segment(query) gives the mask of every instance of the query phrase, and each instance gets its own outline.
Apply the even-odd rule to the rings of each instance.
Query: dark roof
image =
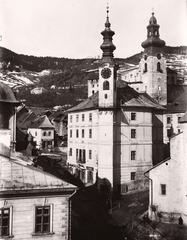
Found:
[[[147,107],[161,109],[163,110],[166,109],[159,104],[147,94],[145,93],[139,93],[132,88],[127,85],[124,81],[119,80],[115,83],[117,83],[117,101],[119,102],[119,106],[136,107]],[[78,111],[82,110],[93,109],[97,109],[99,105],[98,106],[99,98],[99,92],[96,92],[96,93],[76,106],[73,107],[68,110],[68,112]]]
[[[85,80],[98,80],[99,78],[99,70],[97,70],[99,69],[88,72],[85,78]]]
[[[4,102],[9,103],[19,104],[19,100],[18,102],[17,100],[14,93],[10,87],[6,84],[2,82],[0,82],[0,102]]]
[[[187,123],[187,111],[183,116],[182,118],[181,116],[181,120],[180,118],[179,123]]]
[[[44,115],[45,113],[45,116],[47,112],[50,112],[50,110],[45,108],[39,107],[27,107],[30,109],[38,116],[39,115]]]
[[[54,111],[56,112],[52,112],[52,113],[49,117],[50,120],[60,119],[64,116],[64,112],[60,111]]]
[[[28,128],[29,126],[30,128],[31,123],[37,118],[36,114],[33,112],[26,112],[28,113],[23,113],[17,120],[17,126],[23,130],[27,130]]]
[[[187,85],[169,85],[168,83],[167,88],[167,102],[170,103],[174,102],[179,96],[185,92],[187,92]]]
[[[170,112],[174,113],[177,112],[175,113],[180,112],[186,112],[187,110],[187,92],[183,92],[180,96],[175,99],[171,104],[167,105],[167,111]]]
[[[54,127],[51,123],[46,115],[42,116],[40,116],[35,119],[32,123],[29,128],[38,128],[42,129],[47,128],[54,128]]]

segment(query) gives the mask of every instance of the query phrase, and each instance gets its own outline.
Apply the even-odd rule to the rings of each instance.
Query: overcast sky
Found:
[[[0,0],[0,33],[2,37],[1,45],[17,53],[39,56],[50,56],[74,58],[96,57],[102,55],[100,48],[102,41],[101,31],[104,30],[104,24],[106,20],[106,10],[107,2],[109,5],[109,17],[111,24],[111,28],[115,33],[113,41],[116,47],[114,54],[115,57],[128,57],[143,50],[141,44],[146,38],[148,25],[152,10],[154,7],[155,16],[160,27],[160,38],[166,41],[166,45],[175,46],[187,45],[187,0]]]

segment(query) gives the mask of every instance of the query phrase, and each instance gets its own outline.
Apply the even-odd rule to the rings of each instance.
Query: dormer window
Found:
[[[109,90],[109,82],[107,80],[103,82],[103,90]]]

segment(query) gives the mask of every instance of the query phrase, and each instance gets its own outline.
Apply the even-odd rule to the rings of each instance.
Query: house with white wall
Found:
[[[155,216],[155,214],[161,213],[161,221],[170,222],[174,222],[178,223],[179,217],[182,217],[184,224],[187,225],[187,162],[187,111],[184,116],[179,120],[181,130],[179,134],[174,135],[170,140],[170,157],[147,171],[145,174],[148,178],[150,187],[149,188],[150,192],[149,199],[149,216],[152,220]]]
[[[54,146],[54,127],[51,123],[46,115],[42,115],[44,116],[39,116],[35,119],[34,120],[29,127],[27,132],[31,134],[34,138],[33,141],[37,142],[36,143],[36,147],[39,149],[52,149]]]
[[[8,239],[23,240],[36,238],[42,240],[47,238],[57,240],[62,239],[66,240],[71,238],[71,223],[70,198],[76,191],[77,187],[62,180],[52,175],[45,172],[40,168],[34,167],[32,161],[25,156],[20,157],[19,153],[15,152],[14,145],[16,125],[15,107],[20,103],[16,99],[14,94],[10,88],[5,83],[0,83],[0,239]]]

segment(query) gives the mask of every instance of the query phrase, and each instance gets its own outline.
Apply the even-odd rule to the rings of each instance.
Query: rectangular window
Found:
[[[76,122],[80,121],[79,120],[79,115],[77,113],[76,118]]]
[[[89,159],[92,159],[92,150],[89,150]]]
[[[83,114],[82,114],[82,121],[83,123],[85,119],[85,115]]]
[[[161,195],[166,195],[166,184],[161,184]]]
[[[35,136],[37,136],[37,132],[35,132]]]
[[[70,138],[72,138],[72,130],[70,130]]]
[[[49,131],[48,134],[48,136],[51,136],[51,131]]]
[[[80,137],[79,136],[79,130],[76,130],[76,138]]]
[[[167,117],[167,124],[171,124],[171,117]]]
[[[87,182],[89,183],[93,183],[93,171],[89,171],[91,170],[87,171]]]
[[[82,129],[82,138],[84,138],[84,129]]]
[[[92,113],[89,113],[89,121],[92,121]]]
[[[69,151],[69,156],[72,156],[72,148],[70,148]]]
[[[178,129],[178,133],[180,133],[180,129]]]
[[[76,158],[78,158],[79,154],[78,153],[78,149],[76,149]]]
[[[131,120],[136,120],[136,113],[131,113]]]
[[[171,137],[171,129],[167,129],[167,137]]]
[[[131,180],[135,180],[136,176],[136,172],[131,172]]]
[[[82,163],[86,163],[86,150],[84,148],[82,151]]]
[[[178,117],[178,124],[179,122],[181,118],[182,117]]]
[[[4,209],[0,209],[0,236],[9,236],[10,234],[10,209],[8,208],[2,208]]]
[[[35,233],[49,233],[50,231],[50,206],[37,206],[35,210]]]
[[[92,129],[89,129],[89,138],[92,138]]]
[[[131,138],[136,138],[136,129],[131,129]]]
[[[136,151],[131,151],[131,160],[136,160]]]
[[[70,115],[70,121],[72,124],[72,119],[73,119],[72,115]]]

